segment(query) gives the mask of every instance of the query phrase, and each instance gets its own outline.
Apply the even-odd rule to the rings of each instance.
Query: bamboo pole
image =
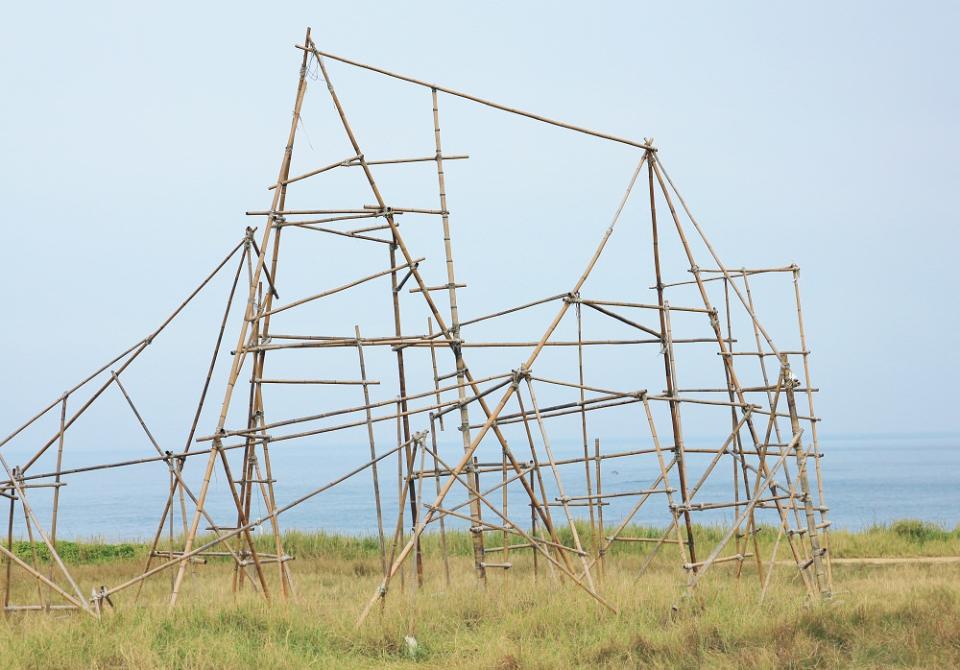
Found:
[[[599,563],[599,573],[602,581],[605,575],[604,554],[600,545],[603,541],[605,530],[603,515],[603,505],[599,504],[597,507],[599,538],[595,541],[595,550]],[[595,456],[594,463],[597,494],[599,500],[603,500],[603,494],[601,473],[602,465],[600,445],[600,438],[595,438],[594,448]]]
[[[398,402],[398,428],[402,427],[402,435],[398,434],[398,441],[408,445],[403,451],[406,458],[406,472],[408,477],[414,472],[414,453],[410,446],[411,433],[407,402],[404,397],[407,395],[405,363],[403,350],[397,349],[395,353],[397,364],[398,383],[400,398]],[[396,242],[389,247],[389,256],[390,264],[394,269],[391,273],[391,293],[395,332],[397,338],[403,338],[399,296],[403,281],[398,282],[396,255]],[[411,523],[415,526],[419,513],[417,493],[412,480],[408,480]],[[423,560],[421,546],[419,540],[416,545],[414,558],[417,587],[423,587]]]
[[[62,399],[60,417],[60,427],[56,460],[56,472],[51,515],[51,541],[56,549],[57,546],[57,528],[62,478],[61,473],[65,434],[65,427],[68,395],[65,393]],[[51,564],[50,571],[50,575],[52,579],[53,566]]]
[[[585,483],[588,502],[592,503],[593,485],[591,478],[588,447],[587,418],[586,419],[583,359],[583,341],[581,304],[578,300],[575,304],[575,312],[577,327],[578,378],[580,387],[579,391],[580,401],[580,420],[583,455],[583,462],[585,474]],[[599,550],[599,538],[602,534],[602,530],[598,533],[596,526],[594,510],[591,503],[588,507],[589,520],[591,531],[591,546],[596,555]],[[555,470],[556,465],[552,463]]]
[[[440,529],[440,539],[441,553],[444,566],[445,583],[448,589],[451,583],[446,533],[445,520],[441,516],[439,525]],[[431,439],[431,449],[433,456],[434,468],[435,472],[439,472],[439,465],[436,455],[438,448],[436,430],[436,422],[435,417],[431,415],[430,423]],[[433,477],[436,493],[439,493],[440,487],[439,473]],[[384,572],[386,575],[386,566],[384,563]]]
[[[436,349],[431,347],[430,350],[432,369],[433,373],[436,403],[440,405],[441,401],[440,384],[441,378],[439,377],[437,364]],[[427,320],[428,332],[431,338],[433,337],[433,331],[432,318],[429,316]],[[440,431],[444,430],[443,416],[441,415],[439,418]],[[458,381],[458,386],[461,385]]]
[[[800,441],[795,440],[795,453],[797,461],[798,475],[806,519],[807,531],[807,539],[810,544],[816,582],[821,599],[827,599],[831,597],[830,589],[822,559],[823,553],[821,546],[818,528],[807,474],[806,461]],[[787,381],[785,392],[790,413],[791,429],[795,435],[801,431],[794,391],[794,382],[799,383],[792,375],[788,358],[784,355],[781,359],[782,375]]]
[[[248,311],[243,322],[238,340],[237,351],[234,355],[216,431],[219,435],[224,425],[234,389],[244,357],[243,348],[251,318],[253,298],[260,275],[265,266],[267,246],[270,240],[275,216],[271,215],[265,228],[261,248],[249,290]],[[293,145],[306,86],[307,53],[304,53],[300,73],[295,104],[287,144],[281,164],[277,181],[281,182],[288,177],[292,155]],[[194,514],[184,545],[184,551],[190,553],[200,522],[200,509],[205,503],[219,447],[220,440],[216,439],[203,476],[203,482],[198,499],[198,509]],[[180,562],[170,598],[170,607],[175,606],[180,588],[185,575],[186,562]],[[271,211],[278,209],[286,187],[275,190]],[[310,31],[308,27],[307,40]]]
[[[12,583],[12,568],[13,562],[11,558],[13,546],[13,533],[16,497],[10,495],[8,518],[6,544],[6,553],[4,554],[5,570],[4,590],[3,599],[4,611],[9,606]]]
[[[440,207],[443,212],[441,219],[451,323],[450,336],[455,341],[460,339],[460,323],[457,296],[457,286],[452,247],[445,179],[443,164],[437,90],[431,89],[433,125],[439,201]],[[460,344],[456,343],[451,346],[454,357],[459,401],[460,429],[464,452],[470,450],[471,442],[469,408],[464,402],[465,398],[466,367]],[[482,584],[486,585],[486,572],[484,564],[484,540],[482,534],[474,533],[472,539],[477,577]],[[481,508],[478,500],[470,506],[474,525],[481,519]],[[479,490],[479,475],[468,466],[468,474],[475,488]],[[422,292],[427,295],[427,287],[421,285]]]
[[[370,404],[369,387],[364,383],[362,387],[365,407],[366,406],[366,420],[370,457],[373,462],[371,468],[374,494],[381,565],[381,570],[385,574],[387,569],[386,560],[386,551],[378,470],[376,462],[376,448]],[[355,332],[357,339],[357,348],[361,378],[365,382],[366,378],[366,369],[359,325],[355,325]]]
[[[389,275],[395,275],[397,271],[408,267],[412,265],[416,265],[425,260],[424,258],[419,258],[410,263],[404,263],[398,266],[392,263],[393,267],[379,272],[368,275],[343,285],[300,299],[279,307],[258,314],[253,318],[260,319],[273,315],[318,299],[330,296],[374,279]],[[396,337],[400,338],[400,333],[397,333]]]
[[[555,482],[570,530],[576,551],[581,554],[582,566],[584,570],[584,578],[590,590],[596,589],[589,565],[586,560],[583,548],[575,522],[569,508],[568,501],[563,485],[562,479],[556,465],[549,437],[543,422],[532,383],[528,376],[525,380],[528,392],[538,425],[542,442]]]
[[[794,266],[792,274],[797,315],[798,331],[800,339],[800,347],[803,352],[802,359],[805,382],[802,390],[806,391],[809,416],[816,416],[811,386],[812,382],[809,361],[809,353],[806,338],[799,285],[799,267]],[[819,507],[825,508],[825,501],[823,487],[823,477],[820,461],[820,449],[816,422],[810,422],[810,427],[813,453],[815,457],[815,472],[817,483]],[[821,520],[824,525],[823,545],[826,550],[825,559],[828,588],[832,591],[832,556],[830,552],[829,531],[828,533],[829,523],[826,512],[820,511]]]
[[[303,47],[297,44],[297,48],[314,53],[318,58],[325,57],[347,64],[379,73],[400,80],[415,84],[503,111],[521,116],[576,132],[651,151],[655,150],[648,143],[635,141],[599,132],[510,107],[438,85],[419,80],[341,57],[328,52],[320,51],[308,40]]]

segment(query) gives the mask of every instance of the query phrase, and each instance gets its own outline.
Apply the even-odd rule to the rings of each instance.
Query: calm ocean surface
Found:
[[[917,518],[942,524],[950,528],[960,524],[960,436],[848,435],[822,438],[826,498],[835,527],[855,529],[903,518]],[[135,540],[153,536],[170,482],[164,464],[153,463],[111,471],[71,476],[62,493],[59,537],[101,537],[108,540]],[[368,470],[281,516],[283,528],[358,534],[375,534],[376,522]],[[283,504],[335,478],[368,459],[366,444],[340,448],[273,450],[278,503]],[[632,491],[649,487],[658,472],[655,456],[604,461],[603,492]],[[393,456],[382,461],[380,472],[387,528],[392,528],[396,520],[397,465]],[[728,459],[696,497],[701,502],[728,500],[732,470]],[[235,526],[232,504],[225,496],[222,471],[216,474],[209,509],[219,525]],[[650,500],[635,518],[636,523],[664,525],[668,520],[663,501]],[[617,523],[630,508],[635,498],[613,498],[603,512],[608,526]],[[582,463],[565,468],[566,495],[581,495],[584,491]],[[50,489],[36,489],[29,495],[36,512],[49,527]],[[509,504],[517,522],[529,520],[529,510],[520,491],[511,491]],[[89,456],[89,463],[128,459],[149,455],[101,450]],[[199,491],[199,475],[206,457],[198,456],[188,468],[187,483]],[[583,448],[572,440],[553,445],[558,459],[575,455]],[[718,512],[714,517],[698,516],[700,522],[731,520],[731,514]],[[612,440],[605,443],[605,453],[631,448]],[[457,449],[452,445],[443,447],[444,458],[455,458]],[[494,486],[499,473],[481,482],[484,489]],[[702,468],[702,461],[689,465],[695,476]],[[424,497],[434,489],[432,479],[425,484]],[[261,504],[254,504],[254,517],[265,512]],[[23,532],[22,521],[18,519],[19,535]]]

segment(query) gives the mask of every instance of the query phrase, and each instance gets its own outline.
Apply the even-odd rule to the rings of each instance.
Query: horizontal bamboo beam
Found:
[[[755,555],[752,553],[738,554],[715,559],[709,562],[713,565],[737,561],[740,562]],[[709,561],[701,561],[694,563],[684,563],[683,568],[687,570],[694,570],[707,564]]]
[[[286,384],[297,385],[301,384],[312,385],[379,385],[381,382],[374,380],[346,380],[324,379],[255,379],[254,382],[260,384]]]
[[[623,307],[656,310],[664,310],[668,308],[655,304],[650,304],[607,300],[585,299],[582,298],[578,300],[573,299],[574,303],[578,301],[583,304],[594,305]],[[672,304],[668,307],[670,312],[682,312],[703,313],[710,314],[715,312],[715,309],[709,309],[698,307],[692,307],[676,306]]]
[[[347,159],[342,160],[282,181],[269,187],[268,190],[274,190],[279,185],[287,185],[328,171],[340,167],[357,167],[362,166],[362,156],[358,155]],[[378,165],[412,163],[425,162],[435,162],[438,156],[434,156],[410,158],[371,160],[363,161],[368,165]],[[439,157],[442,161],[468,159],[470,155],[452,155]]]
[[[289,222],[281,225],[284,227],[288,227],[302,230],[306,230],[325,233],[343,237],[386,244],[392,244],[391,240],[384,239],[355,233],[347,232],[325,227],[319,226],[304,222]]]
[[[398,207],[390,206],[380,207],[379,205],[365,204],[363,208],[370,211],[377,211],[389,213],[414,213],[436,215],[449,215],[449,211],[435,209],[421,208]]]
[[[606,537],[607,541],[614,542],[627,542],[650,543],[675,544],[680,544],[680,540],[672,539],[641,537],[627,537],[616,536],[612,537]]]
[[[680,388],[675,390],[678,393],[729,393],[735,389],[727,388]],[[772,386],[746,387],[740,387],[738,391],[745,392],[772,392],[777,390],[780,386]],[[797,392],[819,392],[819,388],[799,387],[793,390]],[[662,392],[666,394],[667,390]]]
[[[670,488],[665,489],[650,489],[627,492],[620,492],[606,493],[578,496],[569,496],[565,498],[554,498],[557,502],[590,500],[597,500],[607,498],[627,497],[631,496],[648,495],[660,493],[674,493],[676,489]]]
[[[425,290],[430,291],[434,291],[447,290],[451,288],[466,288],[468,284],[462,283],[455,283],[453,284],[446,284],[435,286],[429,286],[425,287]],[[420,287],[414,287],[408,290],[411,294],[424,292]]]
[[[660,339],[597,340],[540,342],[528,341],[506,342],[474,342],[452,338],[439,342],[426,338],[393,338],[389,339],[369,341],[361,339],[364,346],[391,346],[397,349],[412,347],[421,348],[436,348],[441,349],[449,347],[451,343],[459,343],[462,348],[519,348],[541,346],[550,347],[603,346],[661,344]],[[278,344],[274,343],[250,345],[243,348],[246,352],[289,349],[355,347],[357,338],[345,339],[337,340],[323,340],[315,339],[289,344]],[[672,340],[673,344],[716,344],[716,338],[679,338]],[[275,339],[282,339],[275,336],[270,336]]]

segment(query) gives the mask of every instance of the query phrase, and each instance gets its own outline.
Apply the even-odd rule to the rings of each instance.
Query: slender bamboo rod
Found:
[[[449,557],[446,534],[445,521],[442,516],[439,521],[440,533],[440,541],[441,553],[444,566],[445,583],[448,589],[451,584],[449,561]],[[436,455],[438,449],[435,417],[431,416],[430,424],[431,440],[431,449],[435,472],[439,473],[439,465]],[[439,474],[433,477],[436,493],[439,493],[440,487],[440,483]],[[384,572],[386,575],[386,566],[384,566]]]
[[[228,380],[215,434],[219,434],[223,428],[231,402],[234,388],[245,356],[242,352],[252,314],[254,298],[261,273],[265,268],[267,247],[270,240],[276,215],[271,214],[266,225],[254,273],[250,283],[247,312],[242,325]],[[300,111],[306,90],[307,53],[304,53],[298,83],[296,97],[288,139],[279,171],[278,183],[288,178],[296,130],[300,119]],[[199,525],[201,516],[199,511],[205,503],[219,447],[219,438],[214,443],[204,474],[197,507],[185,540],[184,551],[190,553]],[[180,562],[171,593],[170,604],[172,608],[176,603],[180,587],[185,576],[186,562]],[[275,189],[271,212],[283,208],[282,199],[285,195],[286,187]],[[305,38],[309,39],[309,27]],[[268,303],[272,295],[268,293]]]
[[[240,241],[230,252],[187,298],[149,335],[127,352],[132,352],[129,357],[117,370],[118,374],[127,368],[152,342],[182,311],[192,300],[214,277],[243,245],[244,241]],[[53,444],[59,440],[61,434],[68,429],[101,394],[112,383],[112,379],[107,379],[93,394],[64,424],[63,428],[48,440],[21,468],[21,472],[25,473],[46,451]],[[127,353],[116,358],[113,362],[121,360]],[[108,368],[112,363],[103,367],[97,374]],[[72,393],[79,386],[67,392]]]
[[[305,46],[297,45],[297,48],[312,52],[319,57],[326,57],[346,64],[376,72],[380,74],[428,88],[490,107],[576,132],[651,151],[655,150],[648,143],[635,141],[599,132],[510,107],[438,85],[419,80],[355,61],[327,52],[317,50],[311,42],[306,42]]]
[[[443,213],[441,219],[447,283],[447,291],[450,308],[450,335],[455,341],[460,339],[460,325],[456,276],[454,264],[442,152],[442,147],[437,90],[431,88],[432,111],[439,204]],[[458,343],[452,346],[460,404],[460,426],[462,445],[466,452],[471,445],[469,407],[464,403],[466,374],[466,366],[462,353],[462,346]],[[481,583],[486,584],[486,572],[483,564],[484,540],[481,534],[474,533],[472,538],[476,574]],[[481,509],[478,501],[471,505],[471,515],[476,523],[481,519]],[[474,487],[479,489],[478,473],[468,471],[468,477],[472,477]],[[427,293],[427,287],[421,286],[422,292]]]
[[[799,268],[795,267],[793,271],[793,281],[800,347],[806,353],[802,354],[805,388],[796,390],[802,390],[806,391],[809,416],[816,416],[811,386],[812,382],[810,371],[808,346],[807,346],[799,284]],[[818,501],[821,508],[825,508],[823,485],[823,476],[820,463],[820,449],[816,422],[810,422],[812,449],[815,459],[815,473],[817,481]],[[828,586],[832,592],[832,556],[830,549],[829,521],[825,512],[821,512],[820,516],[824,527],[823,540],[826,551],[825,558]]]
[[[396,273],[397,271],[408,267],[412,265],[416,265],[425,260],[424,258],[419,258],[410,263],[404,263],[386,270],[371,274],[343,285],[300,299],[279,307],[258,314],[253,318],[261,319],[284,311],[291,308],[296,307],[315,300],[333,295],[371,280]],[[397,337],[401,337],[398,332]]]
[[[379,546],[382,572],[386,574],[387,567],[386,562],[386,546],[383,525],[383,518],[378,470],[376,460],[376,449],[370,402],[369,388],[365,382],[362,386],[366,417],[368,442],[371,461],[371,467],[377,524]],[[355,325],[355,329],[361,379],[366,381],[366,368],[359,325]]]
[[[581,344],[577,347],[578,361],[578,372],[580,404],[581,434],[586,491],[588,496],[587,500],[592,503],[593,486],[590,469],[588,445],[587,416],[585,409],[585,400],[583,356],[583,348]],[[595,553],[599,551],[599,536],[603,531],[597,532],[594,509],[592,504],[588,508],[588,513],[591,532],[591,547]],[[578,301],[575,305],[575,312],[577,327],[577,342],[582,343],[583,338],[582,315],[581,305]]]

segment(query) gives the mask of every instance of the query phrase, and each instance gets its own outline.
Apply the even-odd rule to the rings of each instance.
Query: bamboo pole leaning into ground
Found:
[[[224,426],[231,401],[233,391],[245,356],[243,350],[252,316],[253,297],[266,261],[266,253],[274,226],[275,215],[270,215],[265,228],[255,269],[249,288],[248,308],[239,336],[215,433],[219,435]],[[293,116],[286,146],[280,168],[277,183],[281,182],[288,178],[292,156],[293,145],[306,87],[307,53],[304,54],[301,65]],[[220,437],[215,440],[203,477],[203,482],[198,498],[197,508],[187,534],[184,546],[184,554],[190,554],[200,522],[199,510],[205,504],[210,482],[220,445]],[[170,598],[170,607],[175,606],[181,584],[185,576],[186,562],[180,562]],[[281,200],[286,188],[275,189],[271,211],[276,211],[282,207]],[[309,41],[309,28],[306,36]]]

